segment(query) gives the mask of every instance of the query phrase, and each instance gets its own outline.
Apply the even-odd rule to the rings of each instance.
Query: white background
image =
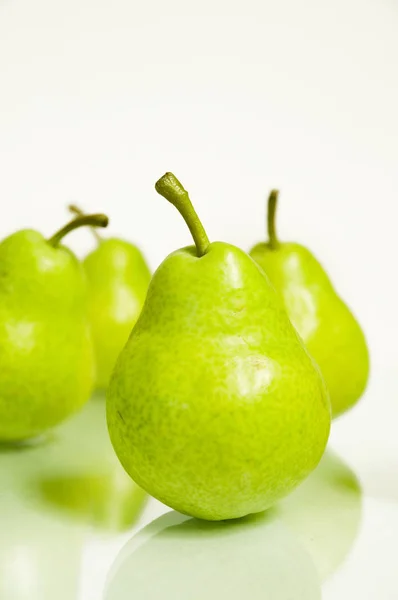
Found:
[[[222,239],[247,248],[264,236],[264,206],[266,194],[271,187],[282,188],[278,229],[282,238],[305,242],[325,264],[340,293],[349,301],[367,333],[374,366],[396,364],[397,308],[396,225],[398,194],[398,3],[394,0],[277,0],[203,0],[195,2],[184,0],[155,1],[105,0],[0,0],[0,236],[29,225],[49,235],[66,220],[65,204],[76,200],[86,209],[109,212],[112,232],[139,243],[154,269],[172,249],[191,242],[189,233],[177,212],[153,191],[154,181],[167,170],[173,170],[188,189],[212,240]],[[78,232],[68,242],[81,254],[92,244],[87,233]]]
[[[306,243],[324,263],[342,296],[348,300],[366,331],[372,355],[373,377],[366,400],[334,426],[331,442],[355,468],[371,501],[397,501],[398,488],[391,474],[397,472],[396,417],[397,304],[398,104],[398,4],[396,0],[203,0],[192,2],[185,0],[67,0],[0,0],[0,237],[22,227],[33,227],[50,236],[67,218],[66,203],[74,200],[87,210],[108,212],[111,220],[110,234],[123,236],[141,245],[153,269],[172,249],[190,243],[189,232],[177,212],[153,191],[154,182],[167,170],[173,170],[187,187],[212,240],[222,239],[247,248],[264,237],[265,197],[271,186],[282,189],[278,225],[281,238]],[[379,598],[393,600],[395,562],[386,574],[387,558],[396,555],[396,538],[385,539],[393,524],[385,504],[377,512],[371,503],[361,540],[353,550],[347,572],[332,581],[327,598],[342,597],[342,590],[373,598],[373,586],[385,580],[387,592]],[[113,561],[114,549],[95,544],[87,552],[86,577],[81,598],[99,598],[107,567]],[[87,231],[71,235],[68,242],[82,256],[93,243]]]

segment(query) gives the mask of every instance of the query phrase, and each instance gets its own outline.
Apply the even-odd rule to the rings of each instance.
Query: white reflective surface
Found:
[[[103,398],[94,398],[82,413],[63,426],[49,439],[16,449],[1,448],[0,460],[0,598],[6,600],[115,600],[139,599],[192,600],[247,597],[253,600],[342,600],[355,598],[374,600],[396,600],[398,593],[396,570],[398,551],[398,441],[395,433],[398,416],[398,379],[391,371],[375,376],[360,406],[334,423],[329,449],[318,468],[300,488],[268,513],[234,522],[205,523],[180,515],[148,497],[134,485],[119,467],[109,443],[105,426]]]

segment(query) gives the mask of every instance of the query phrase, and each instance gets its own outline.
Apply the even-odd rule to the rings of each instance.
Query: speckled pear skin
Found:
[[[365,338],[360,326],[350,310],[336,292],[328,276],[322,266],[308,249],[296,243],[280,243],[276,249],[271,248],[268,243],[257,244],[249,253],[264,270],[277,290],[282,296],[288,315],[320,368],[330,393],[333,417],[340,415],[354,405],[362,395],[366,387],[369,375],[369,354]]]
[[[95,375],[94,356],[86,314],[86,282],[83,270],[77,258],[64,246],[53,247],[37,232],[30,230],[22,230],[4,239],[0,245],[0,441],[17,441],[37,436],[55,425],[80,408],[89,399]]]
[[[182,513],[209,520],[233,519],[266,509],[293,490],[317,465],[325,449],[330,429],[330,404],[323,378],[292,326],[279,299],[261,269],[245,252],[231,245],[218,242],[209,245],[205,255],[198,259],[194,246],[178,250],[165,259],[153,276],[143,310],[116,365],[107,394],[107,418],[111,440],[122,465],[135,481],[154,497]]]
[[[109,380],[117,359],[128,338],[131,331],[137,320],[143,305],[151,276],[149,268],[140,250],[131,243],[115,238],[109,238],[101,241],[96,249],[89,254],[83,262],[88,280],[89,292],[89,318],[94,343],[97,367],[97,388],[104,389],[108,386]]]

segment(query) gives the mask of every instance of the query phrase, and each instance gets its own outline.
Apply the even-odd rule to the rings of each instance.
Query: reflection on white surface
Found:
[[[173,512],[165,515],[142,530],[125,548],[111,573],[108,588],[105,594],[106,600],[126,600],[130,598],[176,600],[198,600],[205,595],[209,600],[224,598],[240,600],[245,597],[262,600],[321,600],[321,587],[316,569],[309,555],[289,529],[279,520],[274,518],[271,511],[258,516],[229,522],[210,523],[188,518]]]
[[[0,600],[78,600],[82,584],[84,559],[89,541],[97,538],[100,544],[102,538],[118,542],[119,532],[132,529],[147,502],[147,496],[125,473],[114,455],[106,428],[104,399],[92,398],[82,412],[60,427],[48,438],[31,445],[2,447],[0,451]],[[122,539],[115,548],[115,554],[119,550]]]
[[[276,512],[296,533],[312,557],[322,581],[329,577],[346,559],[356,538],[361,524],[362,502],[362,496],[360,484],[355,474],[343,460],[328,449],[318,467],[302,485],[276,507]]]
[[[20,546],[18,546],[14,549],[14,553],[10,548],[10,564],[5,567],[5,577],[3,574],[3,583],[6,594],[10,596],[11,594],[15,595],[15,581],[20,589],[16,592],[23,597],[30,595],[33,597],[39,595],[34,591],[37,587],[38,573],[33,564],[26,544],[22,542]],[[11,584],[7,583],[8,578]]]
[[[323,589],[323,600],[344,600],[348,599],[369,600],[396,600],[398,596],[398,579],[397,575],[398,553],[398,503],[382,501],[371,498],[366,498],[363,503],[363,515],[360,533],[349,557],[340,570],[335,573],[331,579],[327,581]]]
[[[251,598],[293,599],[317,597],[323,580],[330,576],[348,558],[358,532],[361,518],[361,489],[355,474],[339,457],[328,451],[316,470],[294,493],[270,511],[241,521],[216,523],[205,523],[185,517],[172,512],[151,523],[128,543],[112,570],[106,600],[124,600],[132,596],[149,600],[156,597],[169,598],[179,597],[189,600],[199,598],[198,591],[206,588],[206,595],[211,599],[220,598],[223,592],[227,598],[240,598],[250,589]],[[316,573],[316,579],[309,578],[309,572]],[[297,564],[303,577],[298,577]]]
[[[371,380],[365,395],[356,407],[345,416],[335,421],[332,428],[330,442],[340,455],[344,457],[352,466],[360,478],[365,495],[388,501],[398,501],[398,437],[397,433],[398,413],[398,365],[395,370],[373,371],[371,375]]]
[[[42,447],[37,447],[30,460],[26,457],[25,462],[37,462],[38,466],[33,474],[21,479],[26,489],[22,493],[29,495],[32,502],[37,502],[38,506],[59,512],[60,518],[68,518],[100,530],[114,532],[129,529],[143,509],[148,497],[146,493],[134,483],[121,466],[113,450],[107,430],[103,395],[93,397],[80,413],[58,429],[54,434],[54,438]]]
[[[0,598],[6,600],[70,600],[77,597],[79,584],[84,535],[83,531],[70,522],[66,523],[49,511],[38,511],[13,494],[2,494],[0,500]]]
[[[203,589],[207,596],[234,598],[246,597],[276,600],[320,600],[360,600],[397,600],[398,512],[397,456],[398,389],[394,373],[372,381],[365,400],[350,413],[333,424],[332,443],[339,452],[338,456],[328,451],[317,469],[296,491],[266,514],[232,523],[207,524],[179,515],[153,499],[145,505],[146,497],[121,471],[110,446],[105,424],[103,398],[94,399],[83,411],[56,431],[50,438],[25,447],[3,448],[0,453],[0,599],[9,600],[149,600],[153,597],[177,600],[203,599]]]

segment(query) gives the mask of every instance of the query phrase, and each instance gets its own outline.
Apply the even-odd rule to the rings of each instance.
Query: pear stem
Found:
[[[70,212],[78,217],[84,216],[86,214],[76,205],[72,204],[67,207]],[[91,230],[98,244],[102,243],[102,238],[101,236],[95,228],[91,228]]]
[[[108,217],[103,214],[93,214],[91,215],[84,215],[74,219],[71,221],[58,231],[50,238],[46,241],[53,247],[57,247],[60,242],[66,234],[82,226],[101,227],[106,227],[108,224]]]
[[[272,249],[276,249],[279,245],[279,241],[276,232],[276,213],[279,190],[272,190],[269,195],[268,201],[267,225],[269,240],[269,245]]]
[[[207,251],[210,243],[205,230],[192,204],[187,191],[173,174],[168,172],[156,182],[155,187],[156,191],[176,207],[184,219],[192,235],[196,246],[198,257],[202,257]]]

